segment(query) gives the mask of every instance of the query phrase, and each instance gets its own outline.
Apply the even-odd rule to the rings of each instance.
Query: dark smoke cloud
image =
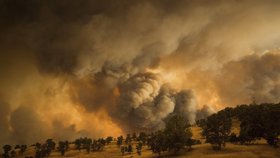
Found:
[[[270,51],[280,46],[280,40],[279,1],[273,0],[240,0],[215,0],[211,1],[201,0],[178,0],[174,1],[166,0],[59,0],[40,1],[34,0],[0,0],[0,92],[1,102],[0,106],[1,138],[0,144],[9,140],[16,143],[27,143],[51,137],[59,139],[65,139],[81,135],[90,134],[94,136],[101,136],[101,127],[89,132],[86,125],[88,119],[96,118],[95,123],[103,119],[111,128],[120,126],[125,130],[158,129],[164,126],[162,120],[171,112],[183,112],[192,123],[196,117],[203,117],[216,110],[225,106],[251,102],[253,97],[258,102],[279,102],[279,51]],[[211,107],[204,107],[196,113],[198,108],[205,104]],[[31,129],[44,129],[36,133]],[[63,131],[65,135],[61,135],[55,131]],[[68,116],[63,111],[70,111]],[[26,113],[29,117],[23,117]],[[116,122],[118,126],[112,124]]]
[[[82,78],[75,80],[71,86],[71,92],[72,100],[75,102],[80,103],[89,111],[97,111],[103,108],[110,109],[110,107],[114,105],[116,100],[116,96],[118,92],[117,86],[118,84],[123,82],[128,79],[131,75],[128,68],[124,64],[122,67],[118,67],[111,65],[105,64],[99,72],[92,74],[87,75],[82,77]]]

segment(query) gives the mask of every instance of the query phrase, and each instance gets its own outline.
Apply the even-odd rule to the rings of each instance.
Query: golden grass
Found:
[[[180,155],[175,156],[165,152],[162,155],[162,157],[172,158],[171,157],[183,158],[187,157],[194,158],[280,158],[280,149],[275,149],[267,145],[264,140],[262,140],[257,142],[257,144],[251,145],[236,145],[227,143],[226,147],[221,151],[213,151],[210,144],[205,144],[195,145],[191,151],[181,151]],[[134,150],[133,154],[127,154],[122,157],[120,150],[114,141],[113,143],[105,147],[104,151],[96,152],[92,152],[88,155],[85,150],[79,151],[74,149],[74,145],[70,145],[70,150],[66,152],[64,157],[81,158],[139,158],[137,157],[146,158],[152,158],[157,157],[157,154],[154,154],[144,146],[142,151],[142,155],[138,156],[135,148],[136,144],[133,144]],[[201,135],[201,129],[196,126],[192,126],[193,136],[194,139],[198,139],[204,142],[204,141]],[[35,151],[34,148],[29,148],[25,155],[18,157],[23,158],[26,156],[34,156]],[[60,153],[58,152],[52,152],[50,156],[52,158],[61,158]],[[240,130],[237,128],[232,128],[233,131],[237,132]],[[233,123],[237,124],[238,122]],[[236,127],[238,126],[233,126]]]
[[[197,158],[280,158],[280,149],[275,149],[271,147],[266,144],[251,145],[247,146],[241,145],[236,145],[228,143],[226,147],[221,151],[216,151],[212,150],[210,145],[208,144],[195,145],[191,151],[182,151],[179,155],[175,156],[165,152],[161,156],[169,158],[174,157],[182,158],[186,157]],[[67,151],[64,157],[83,158],[136,158],[140,157],[145,158],[152,158],[157,157],[157,154],[154,154],[149,150],[145,147],[144,148],[141,156],[138,156],[135,151],[131,155],[129,154],[122,156],[120,151],[117,145],[113,144],[107,146],[104,151],[96,152],[92,152],[88,155],[85,150],[79,151],[72,149],[69,151]],[[55,158],[59,158],[61,157],[59,152],[53,152],[49,157]],[[34,149],[29,149],[26,155],[20,157],[23,158],[28,155],[32,156],[34,153]]]

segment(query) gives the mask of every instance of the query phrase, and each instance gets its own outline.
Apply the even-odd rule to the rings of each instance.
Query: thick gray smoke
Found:
[[[123,83],[119,85],[120,96],[117,105],[112,113],[115,118],[119,120],[124,124],[131,130],[145,130],[149,131],[154,130],[158,130],[164,127],[164,123],[163,121],[171,112],[182,113],[192,124],[195,118],[197,107],[196,101],[194,96],[191,91],[185,91],[177,92],[169,87],[169,86],[163,83],[159,74],[149,73],[140,73],[133,76]]]
[[[216,76],[215,83],[217,87],[219,94],[223,102],[231,103],[229,105],[234,105],[239,104],[242,102],[252,103],[254,101],[258,103],[271,102],[280,102],[280,57],[279,50],[274,51],[260,56],[256,55],[247,56],[241,60],[237,61],[233,61],[226,64],[221,71],[221,75]],[[222,76],[227,76],[225,81]],[[232,87],[230,88],[221,88],[223,87]]]
[[[192,123],[196,117],[204,117],[216,110],[228,106],[252,102],[253,97],[258,102],[279,102],[280,94],[279,74],[280,20],[280,2],[276,0],[210,0],[91,0],[50,0],[46,1],[30,0],[0,0],[0,115],[0,144],[5,142],[26,143],[43,140],[47,137],[54,137],[58,139],[64,139],[88,134],[93,137],[98,137],[115,134],[120,134],[124,131],[139,130],[154,130],[164,127],[163,120],[170,112],[182,112]],[[202,105],[210,106],[201,109]],[[56,131],[63,131],[64,135]]]

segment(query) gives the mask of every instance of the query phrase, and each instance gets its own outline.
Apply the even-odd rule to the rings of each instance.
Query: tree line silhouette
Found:
[[[202,135],[206,137],[206,142],[212,144],[214,150],[221,150],[222,146],[225,148],[226,142],[245,144],[251,144],[258,140],[262,139],[262,138],[266,140],[268,144],[274,147],[279,147],[280,123],[280,103],[276,104],[262,103],[264,104],[239,105],[233,108],[228,107],[204,119],[198,120],[197,123],[203,130]],[[240,122],[240,131],[238,136],[236,133],[231,133],[232,123],[233,120],[236,120]]]
[[[121,155],[132,154],[135,148],[138,155],[141,155],[143,146],[145,146],[154,153],[161,157],[163,152],[171,153],[176,155],[182,151],[191,151],[193,145],[199,144],[203,143],[199,140],[196,140],[192,138],[191,126],[188,121],[183,115],[172,113],[164,120],[165,124],[165,128],[159,131],[149,133],[141,132],[137,135],[136,133],[126,135],[126,137],[120,136],[114,139],[114,138],[110,136],[106,138],[93,139],[85,137],[83,138],[79,138],[71,142],[69,141],[60,141],[57,143],[51,139],[47,139],[44,143],[36,143],[31,145],[35,150],[35,155],[30,157],[26,156],[26,158],[42,158],[50,156],[52,151],[60,152],[61,156],[64,156],[66,152],[70,150],[71,143],[75,150],[82,151],[83,149],[86,153],[103,151],[106,145],[112,144],[113,141],[120,150]],[[276,148],[279,147],[280,123],[280,104],[270,104],[267,103],[263,104],[239,105],[233,108],[228,107],[203,119],[197,120],[196,125],[202,128],[202,135],[205,139],[205,143],[211,143],[213,150],[220,150],[224,147],[226,147],[226,143],[231,143],[244,145],[253,144],[256,140],[265,139],[268,144]],[[16,145],[13,150],[12,145],[4,145],[2,157],[7,158],[16,157],[17,154],[22,155],[28,149],[27,145]],[[232,133],[233,121],[239,121],[240,130],[239,133]]]
[[[153,132],[148,134],[144,132],[140,132],[138,135],[135,133],[131,134],[127,134],[126,137],[120,136],[115,139],[115,141],[113,137],[101,138],[95,140],[87,137],[83,138],[78,138],[72,142],[68,141],[60,141],[57,143],[51,139],[47,139],[44,143],[38,143],[31,145],[35,150],[35,155],[30,157],[27,156],[26,158],[42,158],[50,156],[51,152],[55,151],[60,153],[63,157],[67,151],[71,149],[69,147],[72,143],[75,149],[79,151],[84,150],[88,153],[92,152],[103,151],[105,146],[112,143],[114,141],[119,148],[122,155],[130,154],[135,150],[138,155],[142,155],[142,148],[144,145],[148,147],[148,149],[155,153],[159,155],[165,151],[173,151],[176,155],[180,150],[185,149],[190,150],[192,145],[200,141],[191,139],[192,135],[188,121],[182,115],[178,114],[172,114],[165,120],[166,126],[162,131]],[[15,157],[17,153],[11,148],[13,147],[9,145],[5,145],[3,148],[4,152],[2,156],[5,158]],[[27,147],[26,145],[17,145],[14,149],[20,148],[20,152],[17,154],[22,155],[26,151]]]

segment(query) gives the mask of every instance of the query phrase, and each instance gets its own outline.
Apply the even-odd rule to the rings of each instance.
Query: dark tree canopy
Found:
[[[190,147],[192,144],[190,143],[192,139],[191,140],[192,135],[188,121],[183,115],[179,114],[170,114],[165,121],[165,129],[162,131],[157,131],[156,133],[152,134],[151,138],[149,141],[149,145],[150,145],[153,152],[156,153],[160,155],[162,152],[166,151],[170,151],[174,153],[174,154],[178,154],[178,153],[181,149],[185,149],[186,146]]]

